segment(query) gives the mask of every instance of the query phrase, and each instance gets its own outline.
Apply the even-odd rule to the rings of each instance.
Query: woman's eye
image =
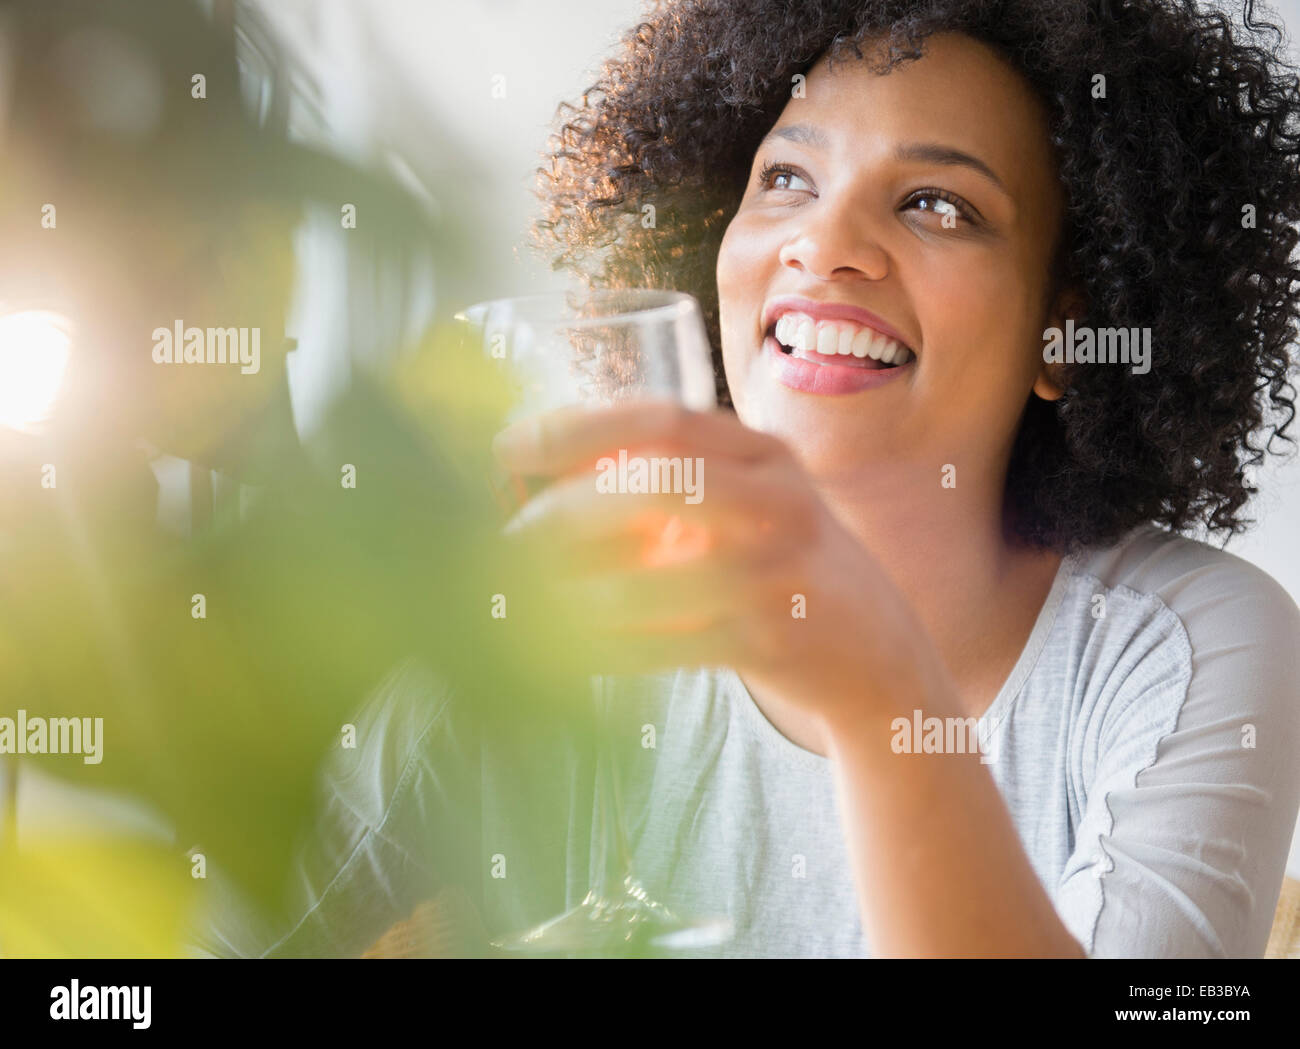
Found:
[[[953,228],[959,223],[975,223],[978,219],[978,213],[958,197],[943,191],[931,190],[919,191],[908,198],[905,207],[936,214],[945,228]]]
[[[760,189],[785,190],[810,190],[811,186],[807,182],[798,172],[787,166],[780,164],[767,164],[761,169],[757,182]]]

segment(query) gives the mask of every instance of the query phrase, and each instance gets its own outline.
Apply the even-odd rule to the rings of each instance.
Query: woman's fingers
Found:
[[[791,592],[806,588],[807,563],[800,551],[823,540],[824,509],[792,453],[777,439],[748,429],[727,412],[692,412],[672,402],[644,402],[603,409],[564,409],[503,430],[496,442],[497,458],[518,475],[558,477],[528,502],[505,528],[549,580],[543,593],[525,596],[526,608],[563,628],[598,672],[641,672],[678,666],[739,664],[763,647],[790,614]]]
[[[710,533],[713,539],[700,545],[699,553],[718,543],[746,543],[797,523],[799,500],[783,498],[769,471],[732,467],[699,476],[694,503],[682,493],[611,491],[594,476],[585,474],[556,481],[532,498],[505,526],[506,535],[535,537],[539,542],[579,544],[609,539],[620,534],[637,534],[647,540],[655,538],[676,518],[683,526]]]
[[[673,401],[644,401],[604,408],[570,407],[525,419],[501,431],[494,440],[493,450],[500,461],[520,474],[539,475],[563,474],[585,467],[605,455],[650,445],[703,458],[718,456],[753,462],[784,453],[784,446],[778,439],[746,427],[731,413],[723,411],[695,412]]]

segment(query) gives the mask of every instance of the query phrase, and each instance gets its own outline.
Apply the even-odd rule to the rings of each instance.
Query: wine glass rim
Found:
[[[563,311],[568,293],[563,291],[499,297],[464,306],[453,315],[456,321],[472,322],[488,314],[492,308],[509,304],[525,308],[529,306],[557,306],[557,311],[533,316],[528,319],[539,322],[562,324],[567,328],[579,328],[591,326],[607,326],[625,320],[653,317],[658,314],[673,315],[684,314],[695,306],[697,300],[690,293],[669,289],[630,288],[626,289],[603,289],[583,294],[588,301],[608,298],[655,299],[657,304],[584,317],[566,316]]]

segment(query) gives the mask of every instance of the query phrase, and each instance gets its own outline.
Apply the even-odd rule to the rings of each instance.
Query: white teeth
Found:
[[[814,350],[816,346],[815,338],[815,326],[813,321],[809,318],[796,319],[792,344],[795,348],[807,351]]]
[[[879,332],[849,322],[817,321],[805,314],[789,312],[779,317],[774,328],[774,335],[781,344],[801,354],[816,352],[821,355],[841,355],[862,358],[869,356],[884,363],[903,364],[912,359],[912,353],[895,340]]]

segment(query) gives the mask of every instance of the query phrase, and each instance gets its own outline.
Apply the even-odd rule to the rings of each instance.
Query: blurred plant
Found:
[[[11,109],[0,169],[0,309],[56,309],[72,331],[65,378],[50,419],[39,434],[0,431],[0,715],[103,717],[103,761],[91,766],[75,755],[29,757],[55,776],[139,798],[166,817],[184,847],[196,843],[272,921],[285,905],[285,876],[310,818],[316,772],[349,716],[390,668],[411,656],[426,662],[492,726],[538,736],[561,730],[563,711],[585,707],[582,657],[561,617],[547,613],[543,573],[499,540],[500,513],[487,484],[489,444],[509,405],[494,366],[441,327],[402,352],[389,375],[358,375],[305,450],[293,430],[280,340],[293,270],[290,235],[306,200],[358,202],[370,235],[404,245],[424,237],[442,260],[456,260],[467,247],[438,238],[400,190],[380,178],[265,136],[242,113],[229,46],[189,5],[162,0],[37,0],[6,4]],[[107,837],[54,838],[29,827],[0,846],[0,954],[73,956],[177,953],[195,893],[188,856],[176,849]],[[205,464],[256,487],[249,512],[181,539],[156,528],[157,485],[147,463],[159,451]],[[158,365],[151,360],[152,329],[172,322],[262,329],[262,366],[255,375],[224,365]],[[491,596],[503,589],[522,596],[504,621],[490,616]],[[96,43],[113,61],[85,62],[70,80],[67,63]],[[208,99],[190,99],[190,74],[208,75]],[[57,228],[41,227],[42,206],[57,205]],[[339,483],[343,464],[356,467],[355,488]],[[191,616],[195,594],[204,595],[205,618]]]

